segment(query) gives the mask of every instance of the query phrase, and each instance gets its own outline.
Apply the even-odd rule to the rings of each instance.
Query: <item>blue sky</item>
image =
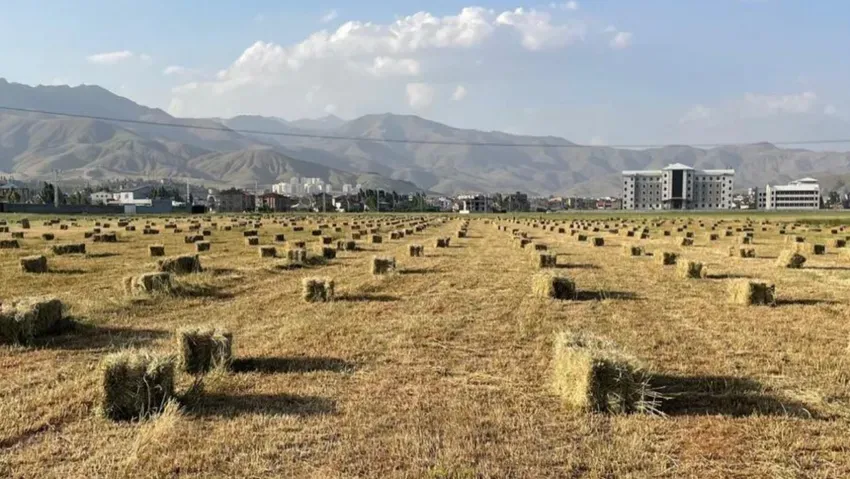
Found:
[[[0,77],[27,84],[97,84],[136,101],[181,116],[273,115],[289,119],[336,114],[345,118],[384,112],[416,114],[455,126],[564,137],[581,143],[682,143],[790,140],[849,136],[850,92],[850,28],[850,2],[778,0],[593,0],[532,3],[435,1],[411,2],[159,1],[31,0],[0,3]]]

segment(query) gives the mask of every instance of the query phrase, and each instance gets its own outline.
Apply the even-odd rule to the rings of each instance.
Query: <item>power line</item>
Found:
[[[634,149],[644,149],[685,146],[712,148],[753,144],[765,142],[711,143],[669,144],[615,144],[601,145],[533,143],[471,142],[458,141],[376,138],[353,136],[287,132],[280,132],[246,129],[237,129],[220,126],[196,125],[109,117],[104,116],[66,113],[42,110],[0,106],[0,110],[73,118],[88,119],[111,122],[163,127],[227,132],[268,136],[273,136],[338,141],[360,141],[380,143],[413,144],[451,146],[471,146],[517,148],[577,148],[598,147]],[[793,145],[850,144],[850,138],[845,139],[791,140],[766,142],[775,145]]]

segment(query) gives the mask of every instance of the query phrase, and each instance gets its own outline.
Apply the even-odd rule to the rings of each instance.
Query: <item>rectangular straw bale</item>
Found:
[[[302,297],[305,302],[326,302],[334,300],[334,289],[335,285],[334,280],[326,278],[304,278],[302,281]]]
[[[174,398],[174,378],[175,362],[173,357],[157,355],[147,352],[126,350],[106,356],[100,364],[102,396],[100,409],[105,416],[113,420],[128,420],[145,418],[161,411],[170,399]]]
[[[771,283],[754,281],[742,279],[730,282],[729,293],[729,301],[734,304],[751,305],[765,305],[772,306],[776,304],[775,295],[775,285]]]
[[[226,329],[207,327],[181,329],[177,334],[177,345],[180,352],[180,359],[179,363],[182,370],[190,374],[203,374],[216,367],[228,367],[232,358],[232,352],[233,334]]]

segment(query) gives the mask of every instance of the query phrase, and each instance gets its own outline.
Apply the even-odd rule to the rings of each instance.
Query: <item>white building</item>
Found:
[[[90,197],[91,203],[95,205],[101,204],[105,205],[114,202],[116,199],[116,194],[111,192],[104,191],[100,191],[91,194]]]
[[[461,195],[457,197],[459,213],[463,214],[476,213],[485,213],[490,211],[491,205],[492,203],[486,195]]]
[[[733,207],[732,196],[735,172],[731,169],[709,170],[697,170],[686,165],[676,163],[659,170],[623,171],[622,208],[628,210],[704,210],[729,209]]]
[[[777,185],[775,186],[767,185],[764,191],[757,191],[757,207],[760,209],[775,210],[813,210],[820,209],[821,203],[821,195],[818,180],[811,178],[805,178],[791,182],[787,185]]]

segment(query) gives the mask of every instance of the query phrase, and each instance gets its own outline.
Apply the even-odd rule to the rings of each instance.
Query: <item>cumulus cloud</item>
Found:
[[[336,9],[332,9],[323,14],[320,18],[320,23],[329,23],[338,18],[339,15],[337,10]]]
[[[543,48],[564,46],[584,38],[586,31],[586,24],[580,23],[554,25],[551,21],[551,15],[545,12],[539,12],[533,9],[527,11],[522,8],[518,8],[511,12],[504,12],[497,17],[496,22],[500,25],[510,26],[520,33],[522,45],[529,50],[539,50]]]
[[[515,48],[528,54],[575,45],[585,40],[588,25],[580,19],[559,20],[544,12],[522,8],[502,12],[480,7],[465,7],[455,14],[439,16],[423,11],[388,22],[347,21],[335,29],[325,29],[312,33],[299,42],[288,45],[259,41],[247,47],[238,58],[205,81],[172,90],[182,100],[181,107],[196,116],[216,116],[249,112],[264,114],[294,116],[317,116],[327,104],[334,104],[342,116],[350,116],[377,111],[396,111],[402,105],[433,103],[433,95],[423,94],[410,93],[409,85],[462,85],[473,75],[484,75],[482,64],[497,67],[500,62],[489,62],[489,58],[502,56],[506,49]],[[418,98],[411,103],[410,96]]]
[[[452,96],[452,100],[457,101],[461,101],[466,97],[467,93],[467,89],[462,85],[458,85],[455,90]]]
[[[378,77],[385,76],[418,76],[420,73],[420,63],[416,60],[408,58],[395,59],[395,58],[381,56],[375,58],[371,67],[368,68],[369,72]]]
[[[109,65],[120,63],[130,60],[137,56],[132,52],[127,50],[123,50],[121,51],[117,51],[94,54],[87,57],[87,61],[92,64]]]
[[[620,31],[614,36],[609,43],[610,47],[617,50],[626,48],[630,46],[633,38],[633,34],[629,32],[624,32]]]
[[[421,110],[430,107],[433,103],[435,95],[435,91],[434,87],[425,83],[410,83],[406,85],[406,93],[409,106],[415,110]]]

